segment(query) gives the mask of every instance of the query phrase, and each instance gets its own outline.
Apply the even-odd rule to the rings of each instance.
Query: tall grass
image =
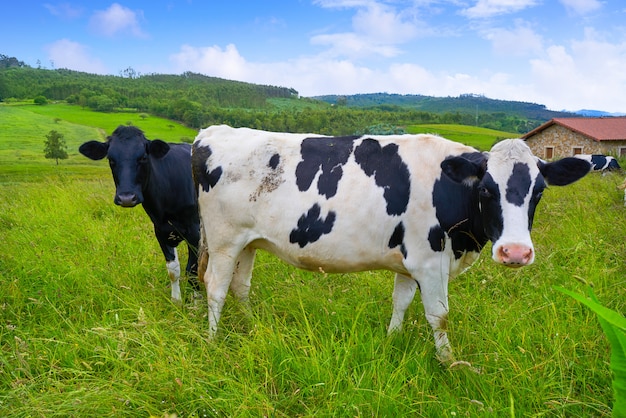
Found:
[[[486,250],[473,268],[450,284],[450,338],[458,359],[470,362],[472,367],[445,368],[436,361],[431,331],[424,318],[419,296],[408,311],[403,334],[388,338],[385,330],[391,314],[392,273],[384,272],[332,275],[299,271],[262,252],[257,259],[249,309],[228,298],[217,339],[207,342],[207,307],[188,298],[181,307],[170,302],[166,269],[148,219],[141,209],[121,209],[112,204],[113,187],[107,172],[101,176],[51,175],[38,182],[13,181],[0,186],[0,416],[24,417],[91,416],[312,416],[609,416],[612,403],[609,347],[592,312],[552,287],[557,285],[582,293],[589,282],[602,303],[621,313],[626,309],[626,215],[621,195],[615,188],[621,177],[590,175],[572,186],[548,189],[540,205],[533,233],[538,257],[534,265],[517,271],[494,266]],[[183,282],[183,292],[188,296],[191,289]]]

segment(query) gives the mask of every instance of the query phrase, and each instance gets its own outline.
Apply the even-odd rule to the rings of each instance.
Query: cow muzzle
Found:
[[[134,193],[121,193],[116,195],[114,201],[115,204],[124,207],[133,207],[140,203],[138,196]]]
[[[494,249],[493,257],[495,261],[506,266],[515,268],[530,265],[534,260],[534,251],[532,247],[522,244],[512,243],[514,244],[504,244]]]

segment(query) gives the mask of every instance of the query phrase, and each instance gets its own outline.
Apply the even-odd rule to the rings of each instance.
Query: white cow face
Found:
[[[539,161],[524,142],[518,139],[509,139],[496,144],[489,153],[482,154],[481,158],[468,159],[462,156],[448,158],[442,164],[442,171],[454,181],[461,182],[472,187],[477,196],[482,226],[486,236],[492,243],[492,258],[498,263],[511,267],[519,267],[531,264],[535,256],[533,244],[530,235],[535,211],[547,184],[566,185],[579,179],[589,172],[590,164],[575,158],[567,158],[549,163]]]

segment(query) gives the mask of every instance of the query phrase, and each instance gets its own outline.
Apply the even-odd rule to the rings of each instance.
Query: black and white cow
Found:
[[[615,158],[611,156],[607,156],[600,154],[578,154],[574,157],[582,159],[590,163],[592,171],[599,171],[603,172],[607,171],[620,170],[621,168],[619,164]]]
[[[148,140],[139,128],[121,125],[103,142],[94,140],[83,143],[78,149],[83,155],[93,160],[108,159],[116,188],[114,204],[124,207],[132,207],[141,204],[153,223],[155,234],[166,260],[166,265],[171,282],[171,296],[174,301],[181,301],[180,282],[181,269],[176,248],[184,239],[188,246],[188,260],[186,271],[191,275],[197,274],[197,250],[200,234],[197,201],[191,170],[191,145],[167,143],[161,140]],[[193,279],[192,283],[197,287],[197,282]]]
[[[393,295],[393,311],[388,332],[400,330],[405,312],[419,287],[427,320],[433,329],[437,354],[441,361],[451,361],[452,355],[446,332],[448,309],[448,282],[471,265],[489,240],[493,242],[492,258],[498,263],[512,267],[530,265],[536,257],[530,235],[534,212],[547,184],[566,185],[589,173],[589,163],[572,157],[549,163],[539,163],[523,140],[513,139],[500,142],[488,153],[432,135],[326,137],[303,134],[274,133],[226,126],[213,126],[201,131],[193,144],[192,166],[199,197],[202,243],[208,251],[208,264],[203,274],[202,262],[199,273],[207,288],[210,336],[215,334],[228,288],[242,300],[247,299],[256,249],[265,249],[298,268],[331,273],[386,269],[396,273]]]

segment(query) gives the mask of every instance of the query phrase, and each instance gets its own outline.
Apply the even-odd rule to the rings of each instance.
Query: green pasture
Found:
[[[181,306],[171,303],[165,264],[146,214],[140,208],[126,209],[112,205],[114,187],[105,163],[93,163],[74,152],[58,166],[43,157],[43,134],[62,125],[69,145],[77,146],[85,137],[116,124],[88,128],[68,117],[56,124],[54,117],[22,109],[10,114],[0,105],[2,127],[8,116],[27,125],[26,111],[42,131],[41,139],[14,125],[12,134],[24,140],[8,146],[6,133],[0,131],[0,217],[0,417],[174,417],[262,416],[569,417],[611,417],[612,394],[608,344],[593,311],[555,289],[557,285],[583,294],[591,284],[601,303],[619,312],[626,311],[626,212],[621,191],[615,190],[623,176],[591,174],[572,186],[548,188],[538,208],[533,233],[537,257],[532,267],[509,269],[493,264],[487,247],[474,266],[450,284],[449,336],[458,360],[467,361],[451,369],[436,362],[432,333],[425,320],[419,295],[407,313],[404,332],[388,338],[385,330],[391,315],[393,275],[385,271],[333,275],[300,271],[263,252],[259,254],[254,272],[249,310],[228,297],[217,338],[208,342],[206,300],[193,300],[188,283],[182,285],[185,301]],[[15,167],[28,164],[41,170],[35,175]]]
[[[131,124],[142,129],[149,139],[161,139],[172,142],[192,141],[197,132],[172,121],[151,116],[143,118],[137,113],[109,113],[95,112],[76,106],[62,104],[44,105],[0,105],[0,182],[22,177],[38,180],[47,175],[70,175],[74,174],[102,176],[108,169],[106,163],[91,161],[79,154],[78,147],[87,140],[96,139],[103,141],[117,126]],[[67,146],[68,159],[60,161],[58,168],[55,161],[45,159],[43,152],[45,136],[51,129],[62,133]]]
[[[482,151],[488,151],[497,142],[503,139],[519,137],[519,134],[509,133],[485,128],[460,125],[438,124],[421,124],[419,125],[409,125],[406,129],[408,133],[416,134],[421,133],[434,134],[459,142],[472,146]]]

